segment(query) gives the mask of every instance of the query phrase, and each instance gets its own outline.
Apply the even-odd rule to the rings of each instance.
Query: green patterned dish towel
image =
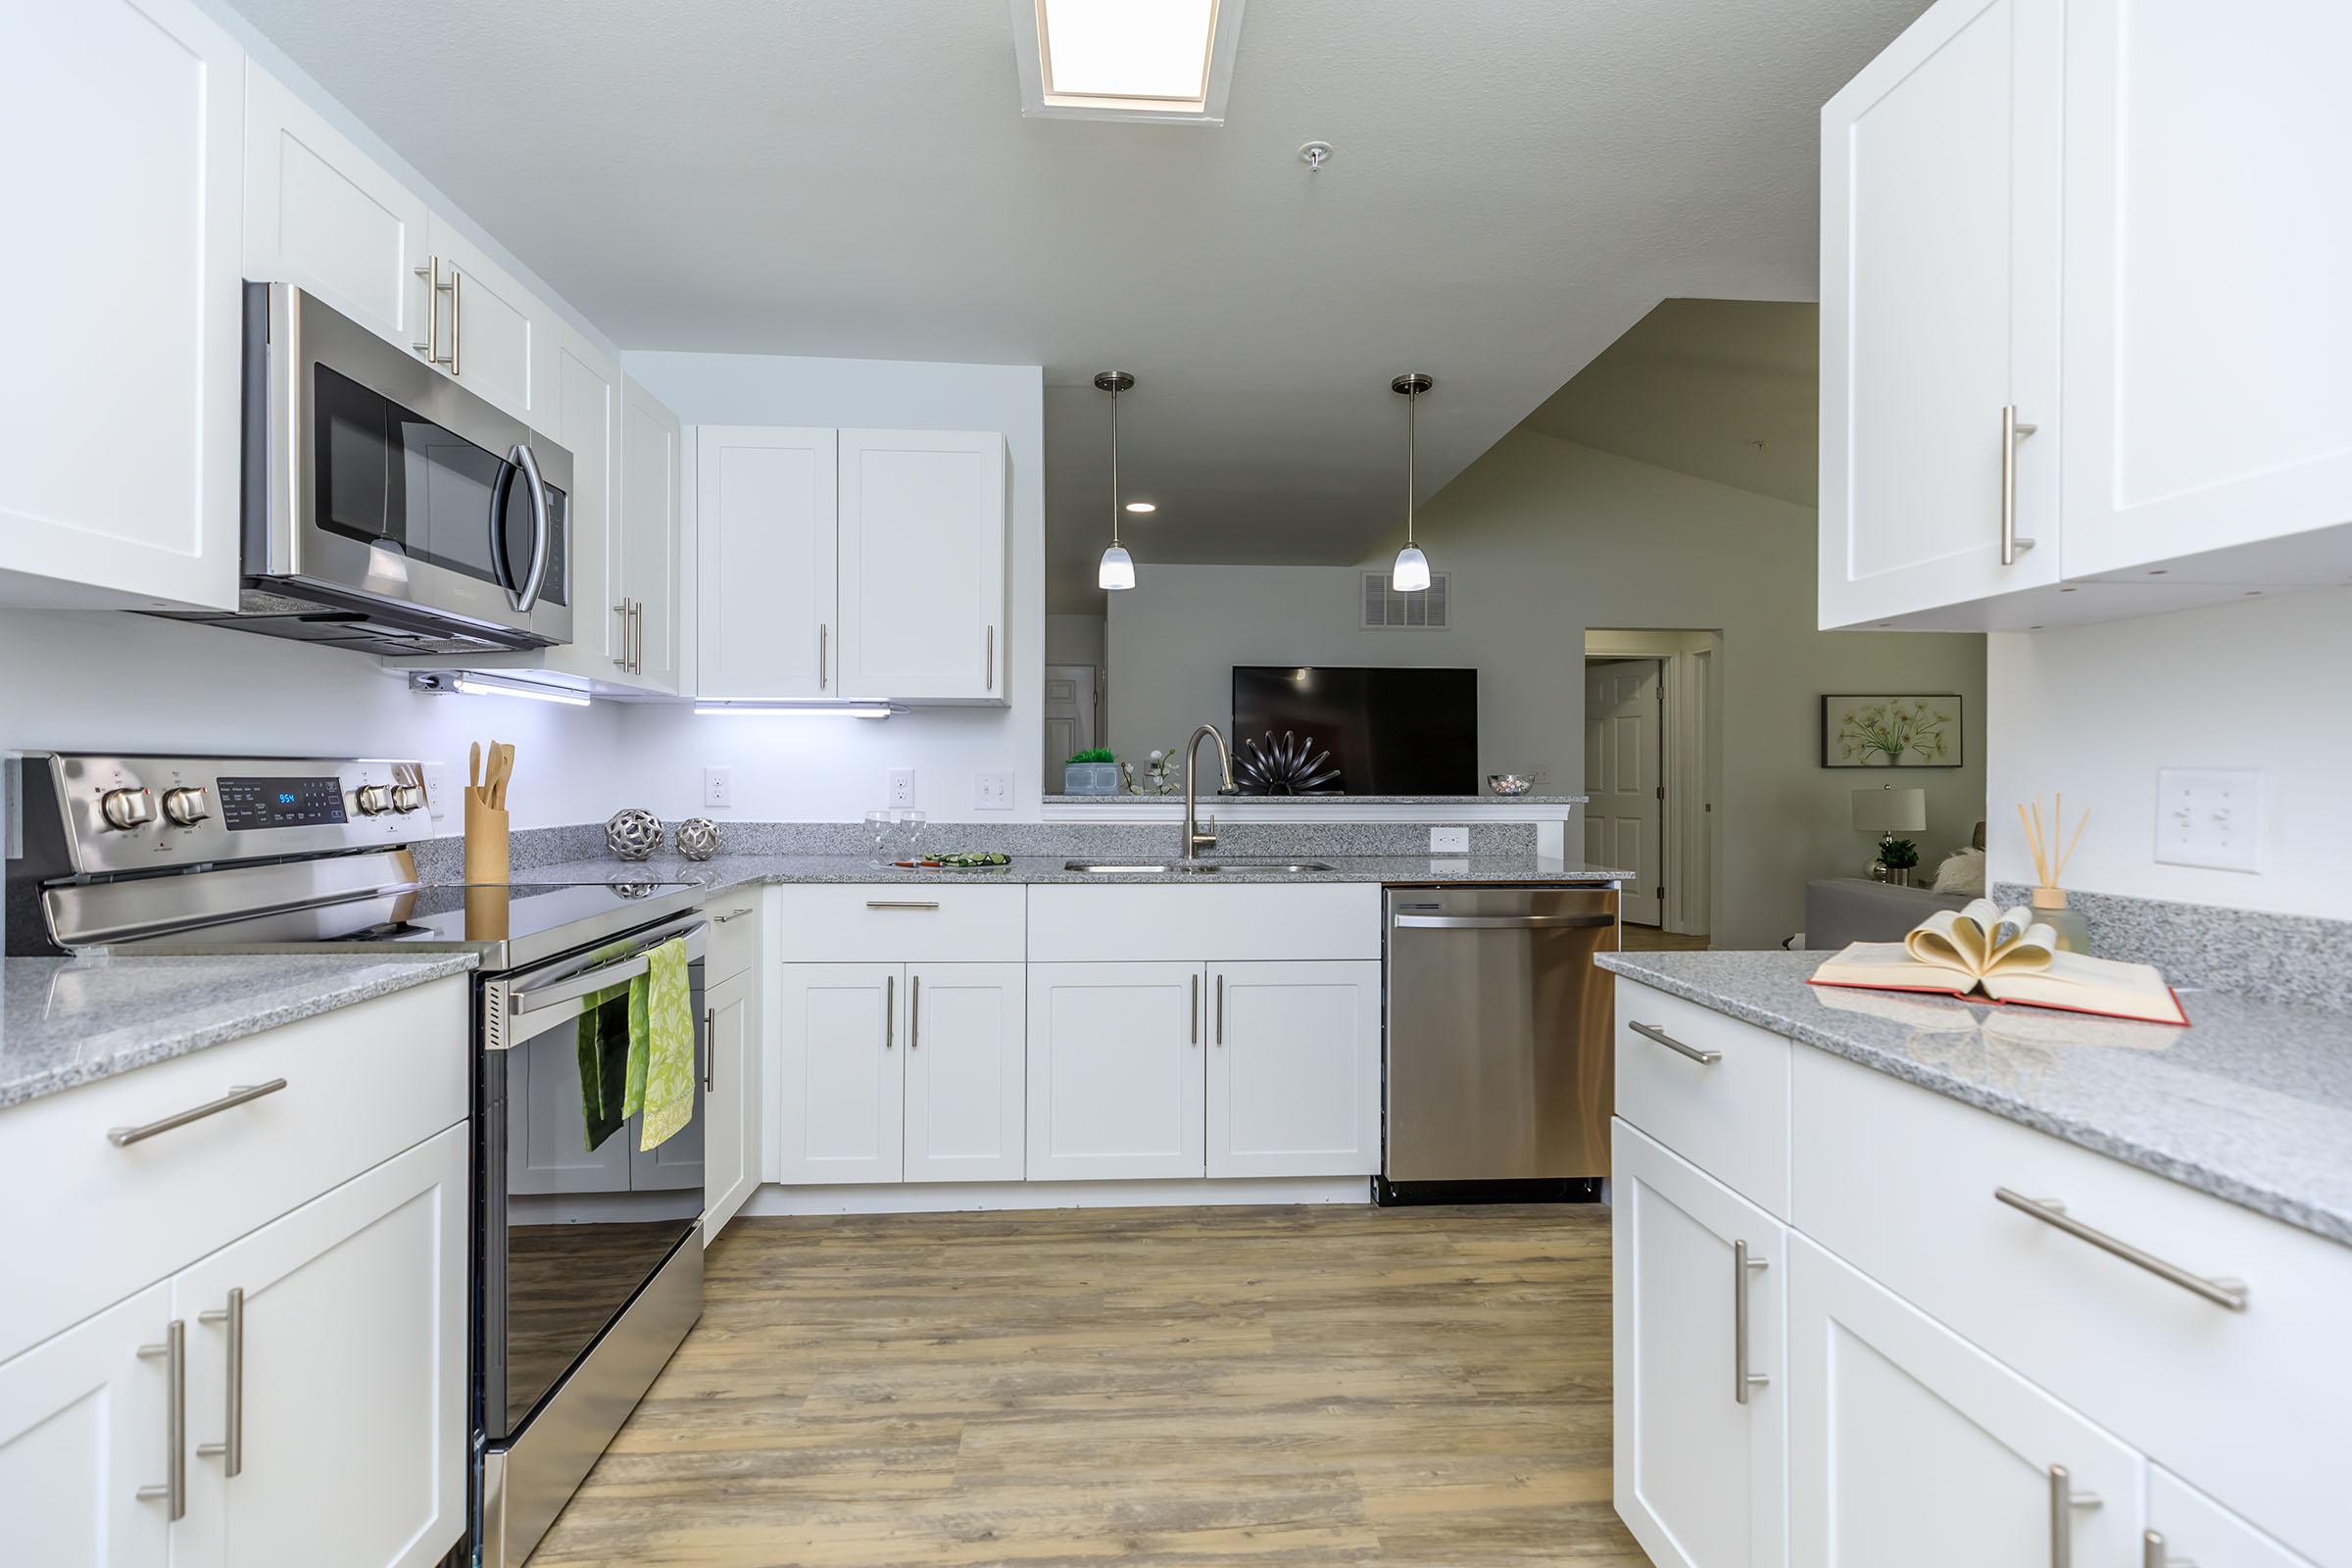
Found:
[[[653,1150],[689,1123],[693,1111],[695,1068],[691,995],[684,943],[672,940],[652,952],[647,974],[589,998],[577,1024],[576,1042],[586,1149],[594,1151],[631,1116],[644,1112],[640,1150]]]

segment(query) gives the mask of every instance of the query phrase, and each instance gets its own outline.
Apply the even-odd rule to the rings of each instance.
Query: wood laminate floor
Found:
[[[1572,1565],[1628,1568],[1647,1562],[1611,1511],[1608,1220],[1598,1205],[1556,1206],[1195,1208],[739,1220],[709,1252],[706,1313],[532,1559],[533,1568],[936,1564]]]

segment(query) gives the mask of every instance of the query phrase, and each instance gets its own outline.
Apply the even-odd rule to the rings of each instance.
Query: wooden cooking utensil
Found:
[[[480,742],[471,743],[469,755],[469,766],[468,791],[478,790],[482,782],[481,770],[482,766],[482,752]]]

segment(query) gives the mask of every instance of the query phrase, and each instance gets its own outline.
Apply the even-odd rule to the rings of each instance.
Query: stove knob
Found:
[[[370,815],[381,814],[395,809],[395,793],[393,785],[361,785],[356,794],[356,804],[361,813]]]
[[[142,826],[153,821],[157,812],[151,792],[143,788],[120,788],[107,791],[102,795],[100,805],[103,816],[113,828],[126,830]]]
[[[210,817],[210,812],[206,790],[202,787],[175,787],[166,791],[163,800],[164,812],[171,822],[179,826],[192,826]]]
[[[394,785],[392,796],[392,804],[395,810],[402,813],[408,813],[423,808],[427,804],[425,792],[421,786],[413,784]]]

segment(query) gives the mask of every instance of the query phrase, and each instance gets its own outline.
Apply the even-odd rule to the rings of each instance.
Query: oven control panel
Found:
[[[25,809],[50,816],[76,873],[89,875],[224,860],[396,846],[431,835],[423,763],[406,760],[234,758],[36,753],[25,757]]]

